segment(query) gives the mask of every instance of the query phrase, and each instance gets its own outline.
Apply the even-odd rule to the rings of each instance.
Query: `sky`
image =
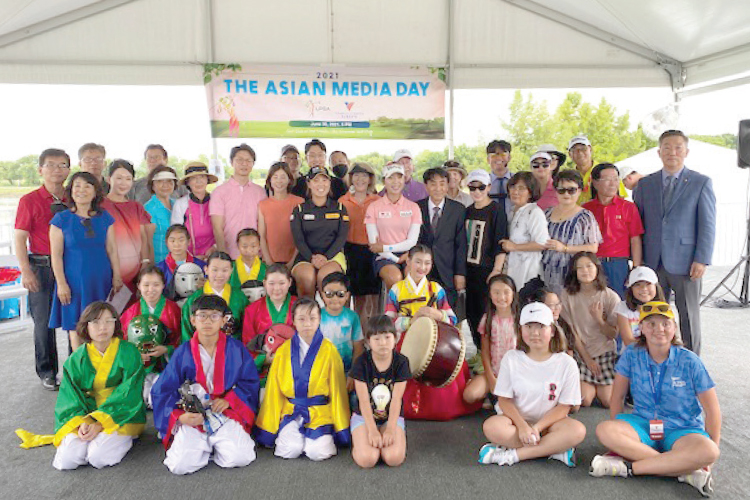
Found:
[[[125,158],[137,164],[142,158],[145,145],[160,142],[172,156],[189,159],[213,152],[204,88],[199,86],[128,86],[40,85],[0,84],[0,160],[14,160],[29,154],[36,154],[49,147],[63,148],[74,157],[79,146],[87,141],[106,145],[108,158]],[[685,98],[680,105],[680,118],[676,126],[689,134],[711,135],[737,132],[739,119],[750,119],[750,85]],[[514,90],[464,90],[455,92],[455,144],[474,145],[505,137],[501,121],[507,117]],[[621,113],[628,111],[634,127],[651,113],[674,100],[668,88],[612,88],[608,89],[529,89],[522,92],[532,94],[535,101],[546,101],[552,112],[569,91],[581,92],[585,101],[596,104],[604,97]],[[415,155],[424,149],[441,150],[447,146],[447,141],[406,141],[341,139],[325,141],[330,151],[343,149],[350,157],[375,151],[388,155],[405,146]],[[278,159],[280,149],[289,139],[220,139],[216,141],[217,153],[227,158],[231,147],[240,142],[248,142],[256,151],[259,158],[255,168],[267,168]],[[296,145],[301,148],[305,142],[298,140]]]

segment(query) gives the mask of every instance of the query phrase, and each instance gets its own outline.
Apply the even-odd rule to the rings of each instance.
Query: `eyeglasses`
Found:
[[[546,169],[550,167],[552,163],[548,162],[540,162],[538,163],[536,162],[531,164],[531,167],[535,169],[542,168]]]
[[[471,192],[479,190],[479,191],[483,191],[488,187],[485,185],[475,186],[477,185],[471,186],[472,185],[468,186],[469,191]]]
[[[89,218],[84,218],[81,222],[84,227],[85,231],[84,236],[88,239],[95,238],[96,235],[92,225],[91,219]]]
[[[116,319],[112,318],[108,318],[110,319],[97,319],[89,322],[88,321],[89,325],[94,325],[98,327],[104,327],[104,326],[108,327],[112,326],[113,327],[116,323]]]
[[[650,313],[655,310],[661,313],[668,313],[671,311],[670,306],[666,304],[662,304],[654,306],[649,304],[645,304],[641,306],[641,311],[646,313]]]
[[[611,176],[605,177],[603,176],[598,179],[598,181],[603,183],[606,182],[611,183],[615,183],[619,182],[619,177],[615,176]]]
[[[44,162],[43,166],[52,170],[56,169],[65,170],[63,169],[68,169],[71,167],[66,163],[48,163]]]
[[[561,195],[567,194],[569,195],[573,195],[578,191],[578,187],[570,187],[568,188],[556,188],[556,192]]]
[[[331,298],[335,296],[341,298],[345,298],[345,297],[348,292],[346,291],[340,290],[338,291],[324,291],[325,297],[327,298]]]
[[[102,164],[104,163],[104,159],[100,157],[98,158],[85,158],[81,159],[81,162],[85,164]]]
[[[218,312],[210,313],[204,313],[200,312],[195,314],[195,318],[200,321],[205,321],[210,319],[213,322],[219,321],[224,315]]]
[[[511,191],[528,191],[528,187],[523,184],[515,184],[507,188]]]
[[[245,159],[235,158],[234,162],[241,165],[249,165],[254,163],[256,161],[253,159]]]

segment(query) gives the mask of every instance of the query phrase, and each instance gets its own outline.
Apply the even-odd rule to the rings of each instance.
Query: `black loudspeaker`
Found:
[[[738,143],[738,166],[741,168],[750,168],[750,120],[743,120],[739,122]]]

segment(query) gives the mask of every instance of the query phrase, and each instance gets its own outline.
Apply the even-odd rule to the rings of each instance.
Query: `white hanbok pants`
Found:
[[[324,435],[314,439],[306,438],[300,431],[300,422],[296,420],[287,424],[279,433],[275,442],[275,449],[274,454],[279,457],[288,459],[297,458],[304,453],[310,460],[317,461],[321,461],[329,458],[337,454],[337,449],[332,435]]]
[[[115,433],[107,434],[101,431],[92,441],[82,441],[77,434],[70,434],[65,437],[57,449],[52,465],[59,470],[70,470],[75,469],[82,465],[89,464],[97,469],[118,464],[132,447],[133,437],[121,435]]]
[[[190,474],[206,466],[213,451],[213,460],[218,466],[227,468],[247,466],[256,459],[255,443],[251,437],[240,424],[233,420],[229,419],[211,437],[191,426],[181,425],[177,431],[170,447],[167,451],[164,463],[172,473],[179,475]]]

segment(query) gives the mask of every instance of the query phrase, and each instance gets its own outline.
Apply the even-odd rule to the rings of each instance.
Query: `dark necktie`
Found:
[[[436,231],[438,222],[439,222],[440,216],[440,208],[436,206],[436,207],[433,208],[433,215],[431,219],[431,227],[434,233]]]
[[[664,188],[664,196],[663,194],[664,206],[665,211],[669,206],[673,195],[675,184],[675,177],[670,175],[666,179],[666,184]]]

